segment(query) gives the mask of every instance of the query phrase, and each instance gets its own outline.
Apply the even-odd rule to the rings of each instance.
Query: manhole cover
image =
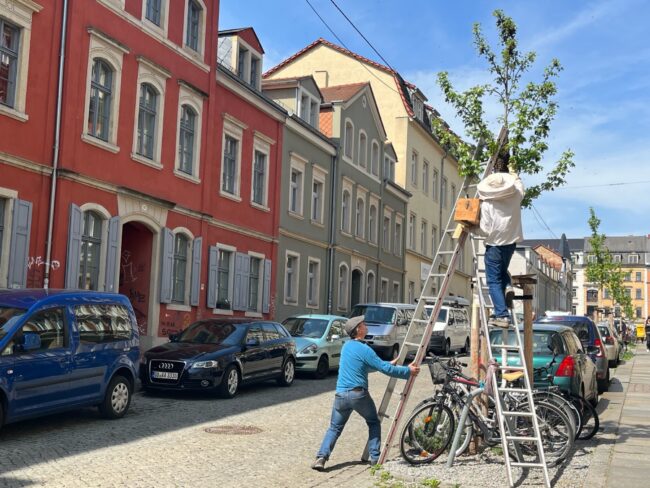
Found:
[[[221,426],[209,427],[205,429],[205,432],[213,434],[232,435],[250,435],[257,434],[263,432],[260,428],[254,426],[236,425],[227,425],[225,426]]]

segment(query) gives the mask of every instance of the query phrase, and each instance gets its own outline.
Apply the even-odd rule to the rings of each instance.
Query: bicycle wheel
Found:
[[[564,413],[566,414],[570,421],[572,421],[575,434],[575,439],[577,439],[582,427],[582,416],[578,407],[570,399],[560,394],[549,391],[541,390],[537,390],[533,392],[533,397],[535,402],[544,401],[551,403],[563,409]]]
[[[407,421],[402,431],[400,439],[400,448],[403,458],[411,464],[422,464],[432,462],[447,449],[453,437],[455,429],[455,422],[453,413],[447,406],[440,402],[432,402],[415,409]]]
[[[577,439],[582,440],[589,440],[599,431],[599,418],[596,410],[593,405],[582,397],[576,397],[573,397],[573,401],[578,404],[578,408],[581,414],[582,428],[578,435]]]
[[[468,448],[473,436],[473,423],[469,416],[466,419],[465,427],[462,431],[460,440],[456,450],[455,456],[457,457],[463,454]],[[459,424],[462,411],[464,406],[452,401],[446,404],[450,407],[454,415],[455,423]]]

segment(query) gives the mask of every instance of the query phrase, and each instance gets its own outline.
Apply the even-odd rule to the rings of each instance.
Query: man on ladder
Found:
[[[493,316],[488,324],[507,329],[512,322],[508,308],[511,307],[514,294],[508,269],[517,242],[523,240],[521,216],[521,204],[524,194],[524,187],[517,173],[508,166],[509,156],[507,152],[502,152],[495,163],[494,172],[481,181],[477,187],[477,194],[481,201],[480,228],[470,229],[476,233],[485,237],[485,265],[486,279],[493,306]]]

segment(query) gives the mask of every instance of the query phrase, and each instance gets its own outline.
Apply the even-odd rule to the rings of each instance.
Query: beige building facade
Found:
[[[405,219],[406,239],[405,281],[402,300],[411,303],[420,296],[425,279],[445,228],[458,193],[462,185],[462,179],[458,174],[457,162],[438,144],[430,130],[430,118],[436,116],[434,109],[426,104],[426,97],[416,86],[404,81],[400,75],[392,69],[365,58],[323,39],[319,39],[264,74],[265,79],[274,79],[312,75],[320,88],[351,83],[369,82],[375,95],[388,138],[392,143],[397,156],[397,162],[386,158],[383,163],[390,178],[412,194]],[[471,299],[471,251],[468,245],[463,253],[448,292]]]

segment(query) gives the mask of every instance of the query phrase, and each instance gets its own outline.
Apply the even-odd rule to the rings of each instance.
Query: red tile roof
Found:
[[[323,96],[324,102],[346,101],[350,99],[362,89],[370,83],[367,82],[360,83],[356,83],[326,87],[321,88],[321,92]]]

